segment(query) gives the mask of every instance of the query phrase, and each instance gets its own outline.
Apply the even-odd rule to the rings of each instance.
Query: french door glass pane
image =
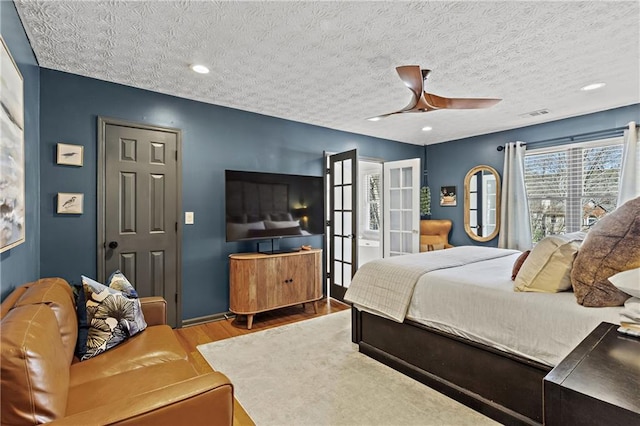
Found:
[[[347,261],[351,261],[352,251],[352,240],[348,238],[343,238],[343,254],[344,252],[343,260]]]
[[[342,161],[338,161],[340,162],[335,162],[334,169],[333,168],[334,178],[334,184],[336,185],[340,185],[343,183],[342,178],[343,173],[342,172]]]
[[[337,210],[341,210],[343,205],[342,200],[342,193],[343,195],[342,187],[338,186],[337,186],[335,187],[334,188],[334,208]]]
[[[334,217],[333,221],[334,227],[334,233],[337,235],[344,235],[343,230],[343,223],[342,218],[343,220],[342,212],[337,211],[339,212],[334,212]]]
[[[335,237],[334,238],[334,247],[335,259],[341,259],[343,258],[342,253],[342,237],[338,236],[337,236]]]
[[[396,189],[391,189],[390,192],[390,208],[395,209],[399,208],[401,204],[401,194],[400,190]]]
[[[352,271],[351,264],[345,263],[343,265],[343,286],[348,288],[351,282],[351,275]]]
[[[392,189],[401,187],[400,176],[400,170],[396,169],[391,169],[390,172],[390,180],[389,184]]]
[[[403,217],[402,224],[402,230],[407,232],[411,232],[412,230],[412,218],[413,212],[411,211],[403,211],[402,214],[402,219]]]
[[[402,186],[405,187],[411,187],[412,185],[412,168],[402,168]]]
[[[342,162],[344,167],[343,172],[343,182],[341,183],[347,184],[351,184],[352,182],[351,176],[352,174],[352,163],[351,159],[348,159]]]
[[[346,210],[352,210],[353,206],[352,205],[352,187],[351,185],[347,185],[343,187],[343,197],[344,195],[343,204],[343,209]]]
[[[338,285],[342,285],[343,280],[342,279],[342,270],[343,272],[342,262],[336,261],[335,260],[333,269],[334,273],[334,283]]]
[[[403,232],[402,235],[403,249],[402,251],[406,253],[411,253],[412,243],[412,233],[410,232]]]
[[[412,209],[412,203],[413,199],[412,194],[412,189],[403,189],[402,192],[402,208],[405,209]]]
[[[391,231],[390,234],[390,242],[389,240],[390,247],[390,251],[393,252],[397,252],[401,251],[401,232]]]
[[[390,229],[393,230],[399,230],[401,227],[401,212],[396,210],[394,211],[390,211]]]
[[[343,215],[343,235],[347,236],[352,234],[354,233],[352,229],[352,213],[350,212],[344,212]],[[350,258],[345,258],[348,259]]]

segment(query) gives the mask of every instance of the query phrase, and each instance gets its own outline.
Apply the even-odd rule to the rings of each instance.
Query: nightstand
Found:
[[[623,426],[640,425],[640,339],[616,332],[618,325],[607,323],[601,323],[563,360],[544,378],[544,425],[619,425]]]

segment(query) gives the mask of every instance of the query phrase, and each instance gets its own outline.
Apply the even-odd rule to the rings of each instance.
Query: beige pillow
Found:
[[[566,235],[552,235],[544,238],[533,248],[522,265],[516,276],[514,286],[514,291],[533,292],[547,292],[551,293],[569,290],[571,286],[571,280],[570,275],[573,262],[582,241],[585,237],[585,233],[580,232]]]

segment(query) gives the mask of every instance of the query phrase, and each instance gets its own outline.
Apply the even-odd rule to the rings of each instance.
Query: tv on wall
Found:
[[[319,235],[324,233],[324,200],[323,177],[242,171],[225,170],[225,204],[226,242],[249,240],[270,239]]]

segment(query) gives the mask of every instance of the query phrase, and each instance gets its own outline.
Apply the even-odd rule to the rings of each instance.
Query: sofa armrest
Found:
[[[141,297],[140,300],[145,321],[149,326],[160,325],[167,325],[167,310],[166,306],[167,302],[164,298],[155,296],[153,297]]]
[[[49,424],[59,426],[70,425],[103,425],[108,424],[129,425],[172,424],[176,425],[188,423],[195,425],[202,424],[228,426],[233,425],[233,409],[234,405],[233,386],[227,377],[219,372],[211,372],[152,391],[141,394],[131,399],[114,401],[98,407],[57,420]]]

